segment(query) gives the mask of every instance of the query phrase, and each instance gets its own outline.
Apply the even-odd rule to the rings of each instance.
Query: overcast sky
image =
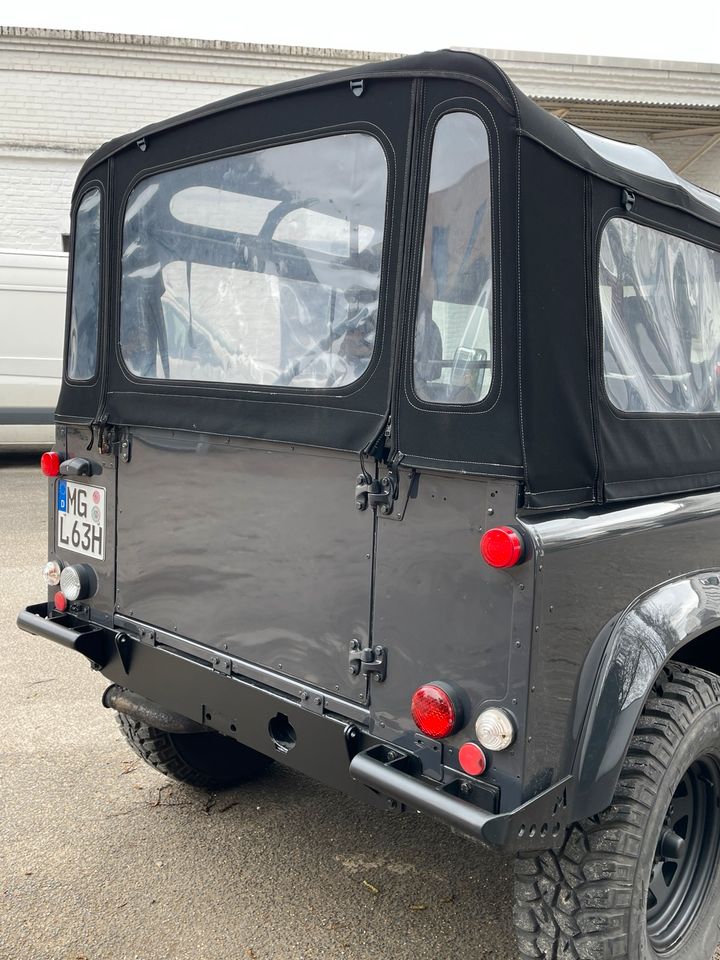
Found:
[[[720,0],[675,0],[671,3],[640,0],[535,0],[436,0],[432,3],[409,0],[206,0],[178,0],[162,3],[151,0],[107,0],[93,3],[76,0],[24,0],[9,7],[8,0],[0,4],[0,25],[133,33],[403,53],[454,46],[680,60],[720,63]]]

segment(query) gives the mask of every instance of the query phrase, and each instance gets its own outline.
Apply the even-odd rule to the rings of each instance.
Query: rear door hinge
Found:
[[[387,474],[381,479],[374,480],[366,471],[358,475],[355,490],[356,508],[361,511],[366,510],[369,506],[378,511],[383,518],[399,521],[403,520],[410,500],[417,497],[420,475],[414,468],[401,475],[395,463],[387,465]]]
[[[96,424],[98,438],[97,447],[98,452],[103,455],[110,455],[113,451],[113,446],[116,440],[117,432],[117,428],[105,421],[101,421]]]
[[[374,479],[366,472],[359,474],[356,481],[355,496],[356,508],[362,511],[369,507],[374,510],[378,510],[384,516],[392,513],[394,503],[398,495],[398,480],[396,470],[390,466],[386,475],[381,479]]]
[[[354,638],[350,643],[349,657],[350,673],[355,676],[374,676],[377,682],[385,681],[387,669],[387,650],[378,644],[371,647],[362,647],[361,642]]]
[[[117,445],[118,443],[118,454],[120,458],[124,463],[128,463],[131,458],[131,439],[129,430],[126,426],[118,432]]]
[[[98,423],[98,450],[101,454],[119,456],[122,461],[126,463],[130,461],[131,451],[131,439],[129,427],[119,427],[108,422]]]
[[[130,435],[130,431],[128,427],[114,427],[115,432],[112,439],[112,443],[115,450],[115,455],[119,457],[123,463],[130,463],[130,455],[132,445]]]

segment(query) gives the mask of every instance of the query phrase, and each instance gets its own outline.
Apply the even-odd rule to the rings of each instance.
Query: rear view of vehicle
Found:
[[[0,446],[35,446],[52,443],[54,434],[53,417],[61,382],[62,364],[62,347],[67,279],[67,254],[0,249]]]
[[[20,627],[78,651],[111,682],[103,697],[133,749],[158,771],[215,790],[255,775],[274,758],[389,813],[419,809],[475,840],[518,854],[516,919],[521,956],[707,960],[720,939],[714,918],[720,875],[720,686],[714,640],[720,627],[718,396],[713,345],[720,310],[720,201],[675,181],[647,177],[642,153],[623,168],[606,142],[569,127],[529,102],[492,63],[471,55],[445,51],[251,92],[111,142],[87,161],[75,188],[69,313],[55,447],[42,458],[51,489],[47,600],[20,613]]]

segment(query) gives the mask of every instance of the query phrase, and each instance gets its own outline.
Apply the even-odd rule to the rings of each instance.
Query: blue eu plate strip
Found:
[[[57,508],[58,512],[67,512],[67,480],[62,480],[58,483],[57,490]]]

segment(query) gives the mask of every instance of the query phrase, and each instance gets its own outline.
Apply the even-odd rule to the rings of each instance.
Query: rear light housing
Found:
[[[463,725],[463,714],[462,705],[456,693],[449,685],[442,682],[433,682],[420,686],[413,695],[411,705],[412,718],[421,733],[434,739],[441,739],[451,735]]]
[[[64,594],[60,591],[55,593],[53,602],[56,610],[63,612],[67,609],[68,601]]]
[[[61,572],[59,582],[61,592],[69,602],[74,602],[80,599],[84,599],[94,594],[97,588],[97,579],[93,568],[87,564],[78,564],[64,567]]]
[[[507,749],[514,743],[516,736],[516,728],[513,719],[505,710],[498,708],[489,708],[481,713],[476,721],[475,730],[478,741],[485,749],[497,752]]]
[[[501,569],[513,567],[522,561],[525,555],[525,544],[522,537],[514,528],[506,526],[499,526],[486,531],[483,535],[480,542],[480,551],[486,563],[492,567]]]
[[[45,581],[48,586],[58,586],[60,582],[60,578],[62,570],[62,564],[55,560],[49,560],[43,568],[43,576]]]
[[[53,451],[49,451],[42,454],[40,461],[41,472],[48,477],[54,477],[59,475],[60,467],[60,458],[57,452]]]

